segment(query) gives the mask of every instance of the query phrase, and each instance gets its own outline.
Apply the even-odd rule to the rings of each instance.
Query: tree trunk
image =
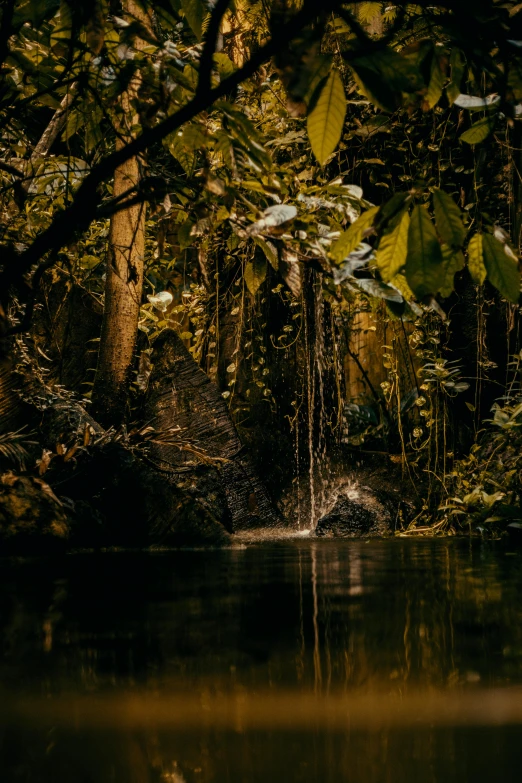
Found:
[[[139,313],[142,295],[145,246],[145,204],[138,204],[116,213],[111,219],[109,239],[109,260],[106,273],[105,302],[98,363],[93,390],[93,410],[96,417],[104,424],[120,425],[125,418],[129,386],[138,328]],[[113,196],[118,196],[139,184],[142,162],[137,158],[131,158],[115,170]],[[121,98],[123,113],[116,149],[123,148],[132,136],[132,126],[137,122],[131,111],[131,100],[139,86],[139,74],[135,74],[127,92]],[[133,0],[127,0],[125,15],[149,25],[150,20]],[[135,46],[139,48],[140,43],[137,39]]]

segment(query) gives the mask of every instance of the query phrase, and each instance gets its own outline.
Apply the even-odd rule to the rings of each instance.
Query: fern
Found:
[[[372,24],[373,22],[381,17],[383,4],[380,2],[364,2],[357,8],[357,15],[361,23],[368,25]]]
[[[36,442],[28,439],[33,433],[24,432],[25,427],[17,431],[0,434],[0,465],[13,466],[17,467],[21,470],[25,470],[27,461],[30,456],[24,445],[36,445]]]

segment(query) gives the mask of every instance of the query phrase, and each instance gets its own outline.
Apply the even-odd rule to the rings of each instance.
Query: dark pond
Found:
[[[520,781],[522,765],[522,554],[500,545],[452,540],[337,542],[300,539],[243,545],[234,549],[144,554],[123,553],[77,554],[58,560],[0,560],[0,782],[5,783],[179,783],[402,783]]]

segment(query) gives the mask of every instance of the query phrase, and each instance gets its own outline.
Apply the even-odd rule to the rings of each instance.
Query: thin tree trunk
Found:
[[[116,213],[111,219],[109,239],[109,261],[106,272],[105,303],[97,370],[93,390],[93,413],[103,423],[119,426],[125,418],[129,387],[138,328],[139,313],[142,295],[145,246],[145,225],[146,209],[145,204],[138,204]],[[113,195],[117,197],[140,182],[142,162],[138,158],[131,158],[115,170]],[[140,78],[137,73],[128,90],[122,97],[123,120],[116,146],[118,150],[126,145],[132,136],[132,127],[137,121],[131,110],[131,95],[138,90]],[[126,0],[126,15],[149,26],[150,20],[133,0]],[[136,49],[141,43],[136,41]]]

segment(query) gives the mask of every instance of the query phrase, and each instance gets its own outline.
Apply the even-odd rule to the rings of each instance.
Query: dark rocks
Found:
[[[33,476],[17,475],[10,471],[0,476],[0,553],[37,552],[63,550],[68,543],[70,535],[70,526],[63,505],[46,482]]]
[[[390,532],[393,527],[397,507],[395,499],[390,497],[384,492],[372,490],[368,487],[357,487],[340,493],[330,511],[318,521],[315,533],[320,537],[353,538],[369,535],[380,536]]]
[[[518,544],[518,545],[522,544],[522,523],[517,522],[513,522],[507,525],[506,530],[509,535],[512,542]]]

